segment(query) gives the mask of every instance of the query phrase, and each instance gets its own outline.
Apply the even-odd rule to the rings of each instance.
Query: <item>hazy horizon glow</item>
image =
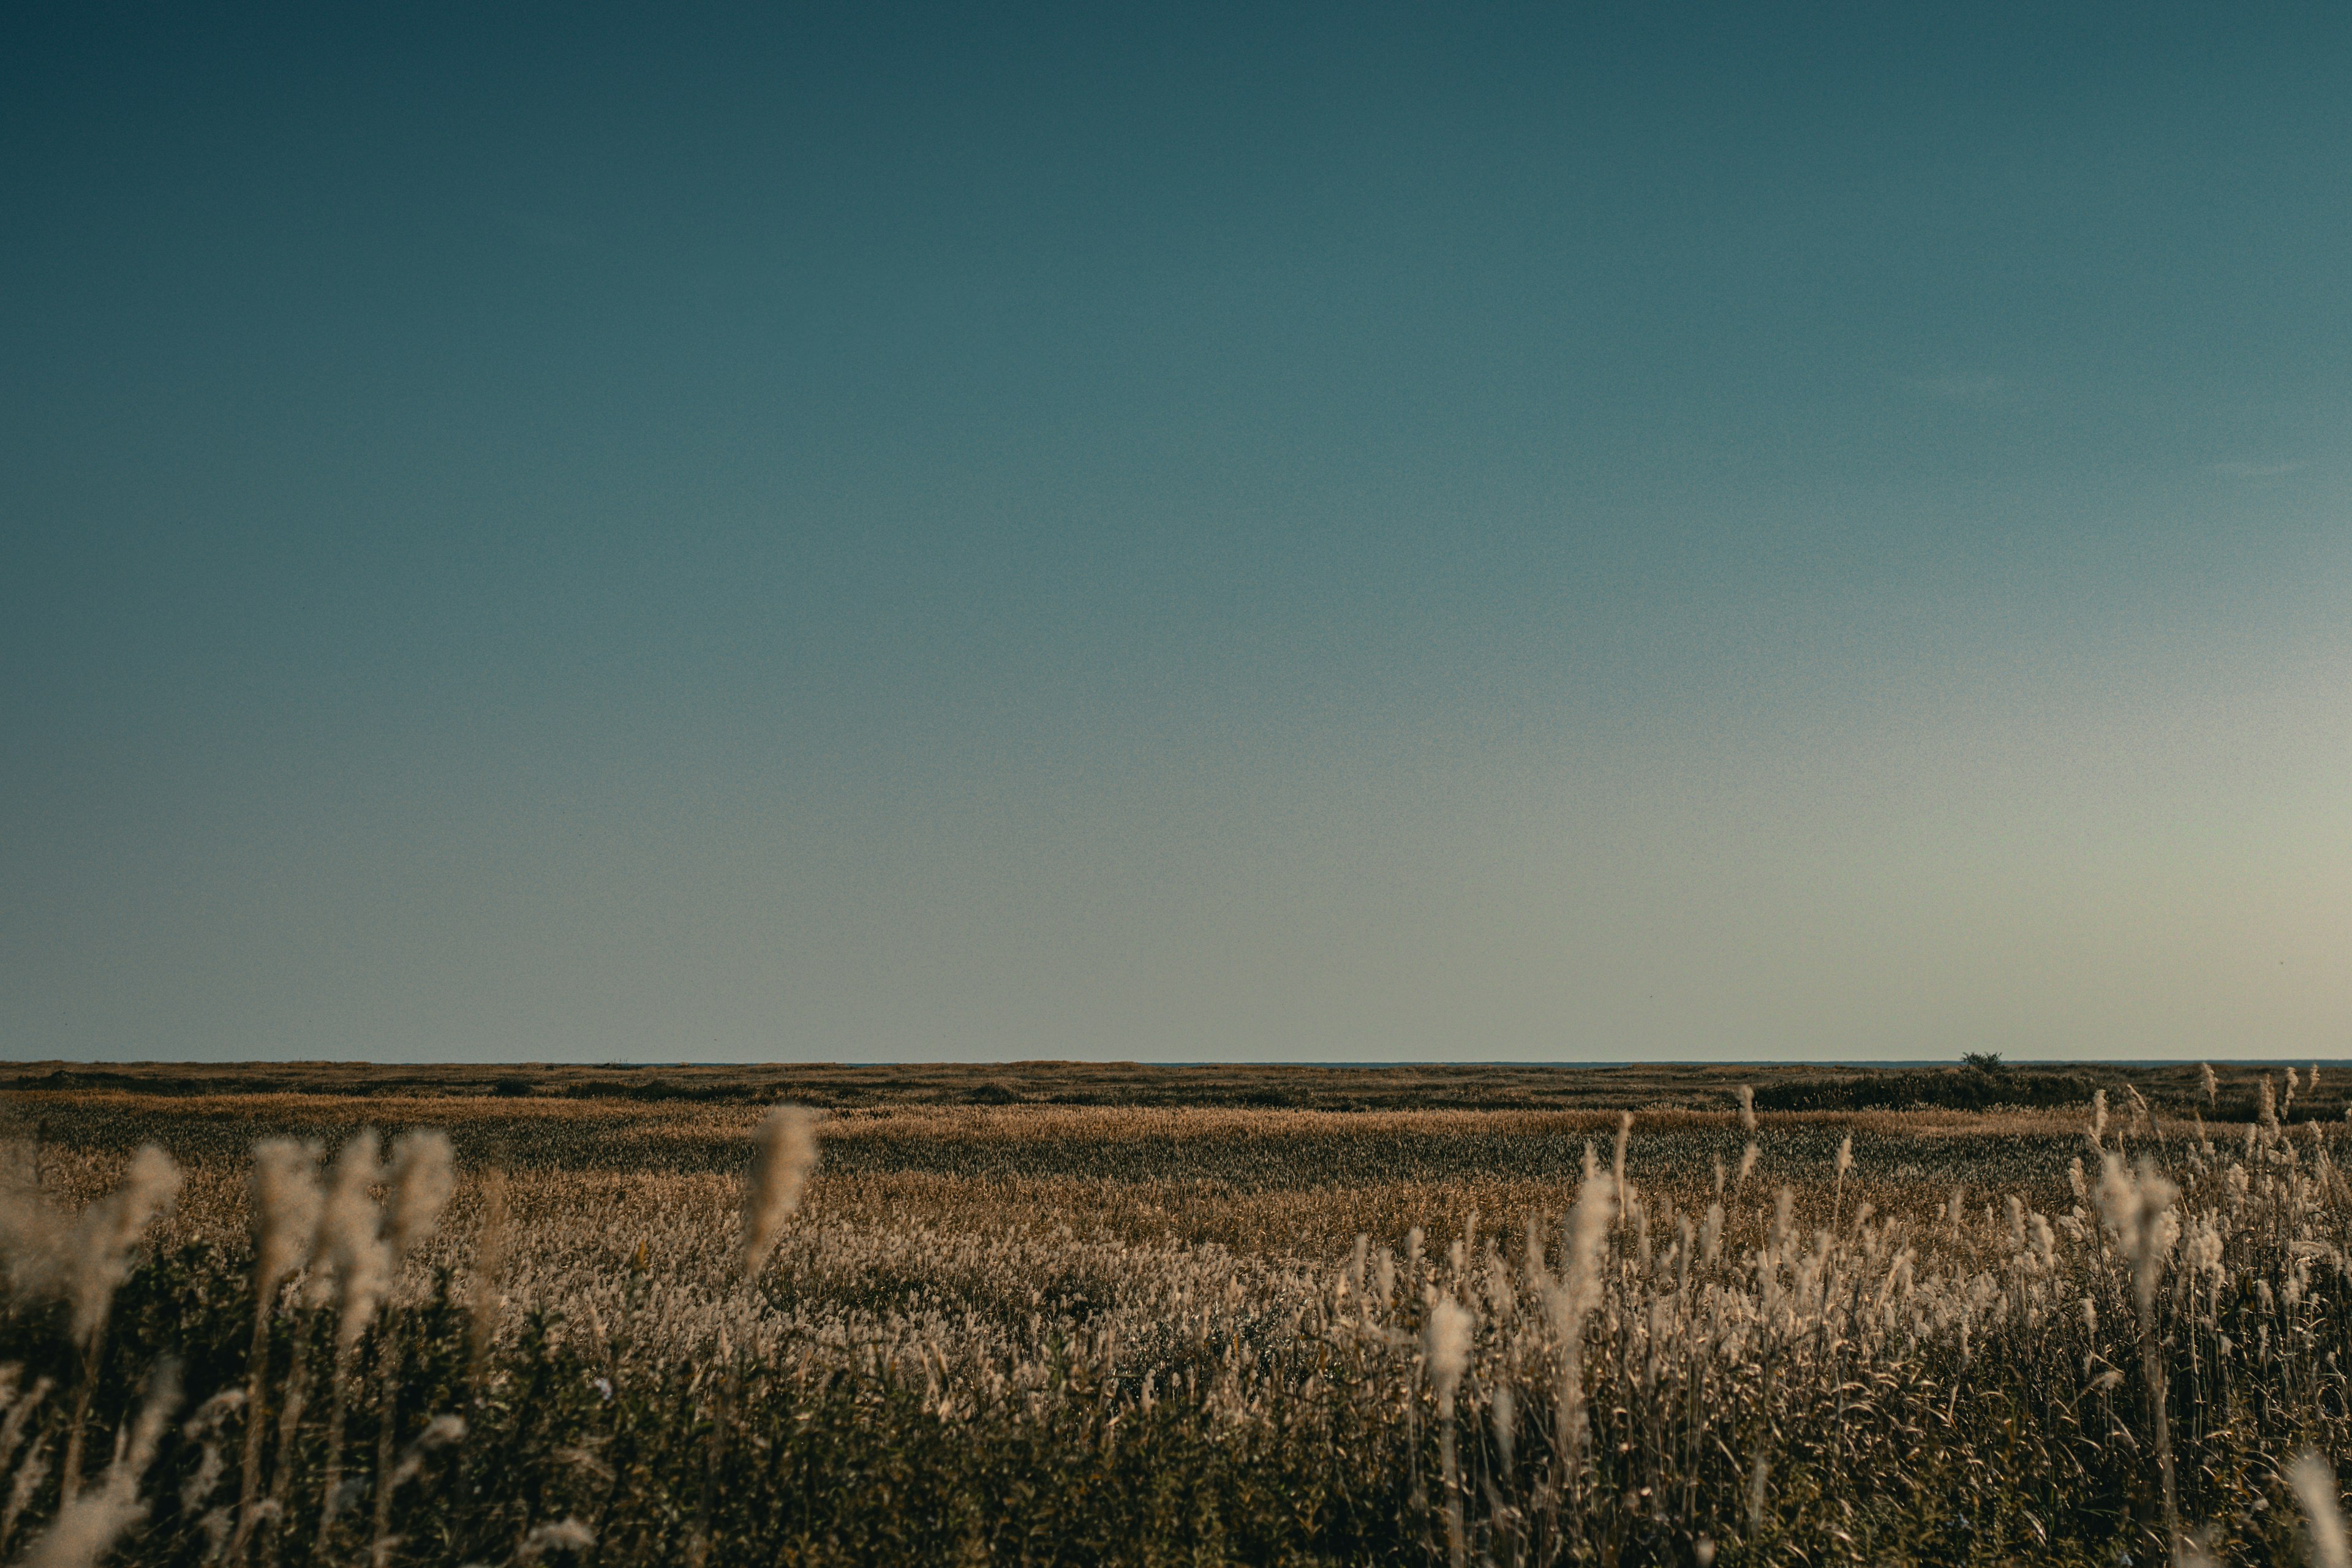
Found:
[[[1377,1060],[2323,1057],[2352,1047],[2352,16],[2323,6],[2056,16],[2027,6],[1804,11],[1087,10],[179,16],[32,5],[0,25],[0,1053],[23,1058]]]

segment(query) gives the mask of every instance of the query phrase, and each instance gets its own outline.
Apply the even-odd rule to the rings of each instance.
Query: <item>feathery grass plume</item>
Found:
[[[255,1248],[254,1276],[255,1323],[248,1358],[238,1517],[229,1552],[232,1563],[241,1563],[258,1519],[269,1326],[278,1287],[306,1261],[317,1233],[323,1200],[317,1175],[318,1150],[291,1139],[273,1137],[256,1144],[249,1178]]]
[[[1754,1089],[1748,1085],[1740,1085],[1738,1090],[1740,1107],[1739,1119],[1742,1129],[1752,1136],[1757,1131],[1757,1120],[1754,1109]]]
[[[2105,1089],[2100,1089],[2094,1091],[2090,1129],[2090,1140],[2094,1148],[2103,1150],[2105,1134],[2109,1118],[2108,1100]]]
[[[1453,1568],[1463,1568],[1466,1552],[1454,1426],[1456,1394],[1468,1363],[1474,1323],[1470,1313],[1450,1296],[1441,1296],[1431,1309],[1425,1331],[1425,1356],[1436,1394],[1439,1418],[1442,1477],[1446,1497],[1446,1520],[1449,1556]]]
[[[1562,1482],[1571,1479],[1582,1467],[1587,1429],[1581,1351],[1586,1318],[1601,1304],[1602,1279],[1601,1252],[1615,1216],[1616,1194],[1609,1177],[1590,1168],[1568,1219],[1562,1280],[1546,1292],[1559,1348],[1559,1396],[1558,1402],[1559,1451],[1569,1470]]]
[[[2348,1541],[2339,1500],[2336,1478],[2330,1464],[2315,1451],[2306,1450],[2289,1466],[2288,1477],[2305,1512],[2315,1568],[2352,1568],[2352,1541]]]
[[[464,1419],[455,1415],[445,1414],[433,1418],[413,1442],[394,1474],[393,1484],[396,1487],[405,1484],[420,1473],[425,1457],[435,1449],[459,1442],[466,1436],[467,1427]]]
[[[320,1220],[319,1245],[331,1281],[337,1314],[338,1354],[347,1353],[371,1322],[390,1286],[392,1261],[373,1190],[382,1175],[378,1135],[373,1128],[362,1128],[345,1141],[333,1163]]]
[[[535,1563],[552,1552],[580,1552],[596,1545],[595,1531],[572,1515],[561,1521],[534,1527],[526,1534],[515,1553],[518,1563]]]
[[[2281,1109],[2283,1114],[2291,1110],[2299,1088],[2298,1077],[2295,1069],[2290,1066],[2284,1071],[2284,1092]]]
[[[2206,1531],[2194,1532],[2183,1538],[2174,1556],[2173,1568],[2221,1568],[2212,1552],[2209,1528]]]
[[[505,1273],[513,1240],[508,1180],[503,1169],[493,1165],[482,1174],[481,1222],[477,1237],[467,1290],[468,1320],[469,1381],[478,1388],[498,1321]]]
[[[130,1273],[131,1256],[152,1220],[175,1197],[183,1180],[178,1168],[161,1149],[147,1143],[135,1152],[121,1183],[110,1194],[89,1205],[67,1237],[62,1257],[64,1289],[71,1307],[70,1335],[81,1352],[81,1364],[61,1475],[61,1496],[69,1500],[79,1495],[87,1416],[97,1380],[102,1331],[115,1290]]]
[[[394,1141],[384,1176],[388,1191],[382,1223],[387,1258],[387,1285],[404,1258],[431,1233],[455,1188],[453,1149],[446,1132],[430,1129],[406,1131]],[[396,1486],[397,1416],[401,1350],[396,1321],[388,1317],[379,1344],[380,1399],[372,1555],[373,1568],[386,1568],[394,1544],[389,1515]]]
[[[10,1401],[5,1419],[0,1419],[0,1475],[8,1471],[26,1436],[29,1423],[55,1385],[53,1378],[42,1377],[31,1388]]]
[[[1502,1474],[1507,1479],[1513,1468],[1517,1429],[1516,1398],[1511,1384],[1503,1381],[1495,1387],[1489,1400],[1489,1415]]]
[[[1769,1463],[1760,1454],[1756,1459],[1748,1488],[1747,1505],[1749,1542],[1751,1546],[1762,1536],[1769,1490]]]
[[[21,1467],[16,1467],[7,1501],[0,1510],[0,1551],[5,1551],[14,1533],[16,1523],[47,1474],[47,1442],[36,1444]],[[0,1474],[9,1474],[35,1415],[55,1385],[52,1378],[39,1378],[31,1390],[12,1401],[5,1420],[0,1420]]]
[[[390,1264],[394,1268],[431,1233],[454,1190],[453,1151],[447,1133],[433,1128],[403,1132],[393,1143],[383,1179],[389,1189],[383,1224],[383,1235],[390,1247]]]
[[[321,1221],[320,1240],[331,1274],[337,1309],[334,1363],[328,1440],[315,1552],[325,1554],[334,1520],[348,1501],[341,1483],[342,1452],[353,1373],[351,1365],[357,1344],[391,1287],[393,1259],[373,1190],[382,1175],[377,1133],[364,1127],[347,1140],[334,1161]]]
[[[1742,1187],[1754,1171],[1758,1163],[1759,1152],[1757,1142],[1751,1142],[1745,1146],[1739,1163],[1735,1183],[1735,1191]]]
[[[2270,1075],[2263,1074],[2259,1080],[2259,1125],[2266,1132],[2275,1132],[2279,1123],[2279,1115],[2275,1090]]]
[[[2200,1070],[2202,1091],[2208,1101],[2209,1109],[2218,1104],[2218,1078],[2210,1064],[2200,1063]]]
[[[103,1324],[114,1291],[129,1275],[131,1255],[152,1221],[173,1201],[184,1180],[177,1167],[161,1149],[147,1143],[135,1152],[121,1184],[110,1194],[88,1206],[75,1228],[68,1253],[67,1288],[72,1306],[71,1334],[77,1342],[86,1346],[93,1342]]]
[[[254,1289],[257,1300],[265,1303],[281,1283],[306,1262],[319,1226],[323,1196],[318,1181],[318,1149],[289,1138],[271,1138],[256,1143],[250,1177],[255,1247]]]
[[[85,1492],[67,1494],[48,1529],[36,1540],[18,1561],[17,1568],[93,1568],[127,1528],[145,1514],[147,1505],[139,1496],[139,1487],[153,1460],[166,1424],[180,1397],[178,1365],[169,1362],[160,1364],[150,1376],[148,1395],[124,1446],[119,1449],[101,1483]]]
[[[798,1106],[777,1106],[755,1130],[754,1164],[744,1189],[739,1266],[745,1279],[755,1277],[780,1239],[783,1225],[798,1206],[806,1181],[818,1158],[814,1118]]]
[[[47,1438],[35,1446],[14,1473],[5,1508],[0,1506],[0,1548],[13,1539],[16,1525],[26,1513],[35,1495],[48,1478],[50,1440]]]
[[[182,1427],[183,1438],[201,1444],[199,1465],[183,1481],[178,1491],[179,1513],[184,1520],[193,1520],[208,1540],[207,1560],[217,1556],[228,1538],[234,1521],[228,1509],[204,1509],[226,1470],[218,1437],[220,1426],[226,1417],[245,1408],[247,1396],[246,1388],[226,1388],[206,1400]]]
[[[2163,1494],[2168,1546],[2179,1539],[2174,1459],[2169,1427],[2167,1384],[2158,1344],[2155,1310],[2156,1292],[2164,1262],[2174,1239],[2170,1213],[2179,1191],[2144,1157],[2136,1175],[2126,1172],[2118,1156],[2105,1155],[2099,1195],[2103,1215],[2131,1270],[2139,1327],[2144,1376],[2148,1391]]]
[[[2309,1067],[2305,1080],[2305,1095],[2315,1094],[2319,1087],[2320,1069],[2318,1063],[2314,1063]]]

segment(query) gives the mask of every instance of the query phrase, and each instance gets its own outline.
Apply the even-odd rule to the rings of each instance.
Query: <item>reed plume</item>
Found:
[[[17,1568],[93,1568],[128,1528],[145,1514],[148,1506],[139,1496],[140,1486],[152,1463],[165,1426],[180,1398],[178,1367],[166,1362],[151,1373],[148,1394],[140,1414],[100,1484],[84,1492],[68,1493],[51,1524],[18,1561]]]
[[[383,1237],[389,1247],[389,1267],[394,1269],[431,1233],[455,1189],[454,1153],[447,1133],[432,1128],[407,1131],[394,1142],[384,1178],[389,1190],[383,1222]]]
[[[2336,1478],[2331,1465],[2316,1452],[2306,1450],[2289,1467],[2288,1477],[2305,1513],[2315,1568],[2352,1568],[2352,1549],[2340,1507]]]
[[[754,1163],[743,1193],[739,1267],[744,1279],[755,1278],[780,1239],[784,1224],[798,1207],[806,1182],[818,1159],[814,1118],[798,1106],[778,1106],[756,1128]]]
[[[437,1130],[411,1130],[394,1141],[385,1177],[388,1192],[382,1224],[387,1260],[387,1281],[395,1275],[402,1261],[430,1235],[455,1188],[454,1154],[448,1135]],[[374,1568],[384,1568],[394,1546],[389,1521],[393,1495],[401,1481],[396,1476],[400,1346],[396,1319],[388,1316],[379,1343],[380,1394],[372,1556]]]
[[[233,1563],[242,1562],[258,1519],[269,1328],[275,1299],[281,1283],[306,1262],[317,1233],[323,1199],[317,1177],[317,1150],[290,1139],[275,1138],[256,1144],[249,1179],[255,1246],[254,1273],[255,1321],[248,1359],[237,1525],[228,1552]]]
[[[2143,1364],[2160,1474],[2168,1551],[2180,1539],[2166,1375],[2160,1355],[2156,1319],[2156,1293],[2162,1268],[2175,1237],[2171,1212],[2179,1191],[2144,1157],[2136,1174],[2126,1172],[2118,1156],[2106,1155],[2098,1195],[2104,1217],[2131,1270]]]
[[[1562,1279],[1545,1292],[1559,1347],[1558,1442],[1562,1462],[1568,1468],[1562,1483],[1573,1479],[1582,1466],[1587,1431],[1581,1352],[1586,1318],[1601,1304],[1602,1279],[1601,1253],[1616,1215],[1616,1194],[1611,1178],[1596,1171],[1589,1171],[1568,1218]]]
[[[1474,1324],[1471,1314],[1450,1296],[1442,1297],[1432,1306],[1425,1331],[1425,1356],[1436,1395],[1439,1420],[1442,1476],[1446,1497],[1446,1524],[1450,1563],[1454,1568],[1463,1568],[1466,1551],[1455,1435],[1455,1404],[1459,1386],[1467,1366]]]
[[[497,1324],[504,1277],[512,1241],[508,1178],[503,1169],[492,1166],[482,1176],[482,1214],[467,1288],[469,1380],[478,1387]]]
[[[377,1133],[365,1127],[347,1140],[333,1163],[319,1238],[330,1267],[336,1307],[335,1350],[328,1442],[315,1550],[323,1555],[334,1520],[347,1503],[342,1483],[342,1457],[355,1348],[390,1288],[393,1260],[373,1191],[383,1173]]]
[[[103,1331],[115,1290],[129,1275],[132,1255],[150,1224],[174,1198],[183,1180],[175,1164],[159,1149],[149,1143],[134,1152],[121,1184],[110,1193],[89,1205],[75,1221],[67,1224],[37,1192],[20,1185],[5,1194],[0,1225],[19,1289],[31,1296],[59,1295],[68,1303],[68,1338],[79,1352],[75,1397],[60,1477],[60,1496],[69,1500],[79,1494],[88,1415],[97,1382]]]

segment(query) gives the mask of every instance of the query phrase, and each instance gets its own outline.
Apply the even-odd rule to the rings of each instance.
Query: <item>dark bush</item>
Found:
[[[2005,1068],[1995,1072],[1964,1068],[1884,1069],[1864,1073],[1786,1079],[1760,1084],[1755,1092],[1758,1110],[1843,1111],[1905,1109],[1916,1105],[1979,1111],[2003,1105],[2045,1107],[2089,1102],[2095,1085],[2074,1073],[2032,1073]]]

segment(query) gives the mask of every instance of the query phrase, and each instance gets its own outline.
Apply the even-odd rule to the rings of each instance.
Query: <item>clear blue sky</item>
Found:
[[[1547,1058],[2352,1054],[2352,21],[2346,8],[1976,5],[645,8],[9,6],[0,26],[0,1051],[10,1057]]]

